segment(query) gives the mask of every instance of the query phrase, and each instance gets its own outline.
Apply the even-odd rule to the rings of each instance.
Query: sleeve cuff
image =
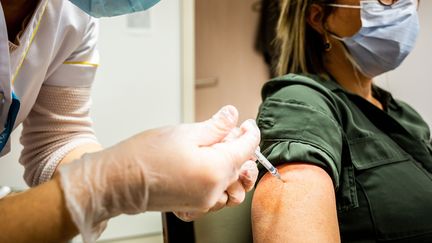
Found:
[[[46,182],[50,180],[54,174],[61,160],[69,153],[76,148],[83,145],[88,144],[94,144],[94,143],[98,144],[97,140],[93,138],[78,138],[68,143],[61,147],[53,153],[45,164],[41,165],[42,169],[39,177],[35,177],[33,182],[33,186],[35,186]]]

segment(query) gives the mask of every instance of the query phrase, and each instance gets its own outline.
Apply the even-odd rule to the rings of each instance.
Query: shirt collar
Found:
[[[383,106],[385,112],[389,109],[397,110],[401,108],[397,101],[395,100],[391,94],[391,93],[380,87],[374,84],[372,84],[372,94]],[[342,92],[352,96],[352,95],[357,96],[359,96],[358,95],[351,93],[346,90],[333,79],[324,79],[320,78],[321,83],[322,82],[326,82],[327,83],[326,87],[328,87],[331,91],[336,92]]]
[[[307,78],[316,82],[327,88],[329,90],[334,93],[343,93],[350,97],[361,97],[356,94],[350,92],[346,90],[338,83],[332,77],[326,78],[316,75],[308,74],[295,75],[297,74],[288,74],[281,77],[274,78],[265,84],[262,90],[262,98],[265,99],[269,95],[285,85],[283,81],[291,80],[295,80],[299,81]],[[373,96],[379,100],[382,104],[384,106],[384,110],[387,111],[387,109],[397,110],[401,108],[401,107],[398,103],[392,96],[389,92],[373,84],[372,90]]]

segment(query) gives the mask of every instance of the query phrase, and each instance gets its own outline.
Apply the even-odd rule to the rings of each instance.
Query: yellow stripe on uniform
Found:
[[[81,65],[88,66],[97,67],[100,65],[96,63],[86,62],[80,62],[66,61],[68,62],[64,62],[64,64],[75,65]]]

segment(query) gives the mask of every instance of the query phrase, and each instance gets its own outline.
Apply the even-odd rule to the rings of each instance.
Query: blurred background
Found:
[[[241,120],[255,117],[261,100],[260,89],[271,75],[264,57],[269,36],[263,36],[274,21],[263,9],[264,4],[278,1],[240,0],[163,0],[148,12],[100,20],[100,47],[101,63],[93,90],[93,107],[92,112],[96,133],[103,146],[109,146],[140,131],[159,126],[205,120],[222,106],[228,104],[236,105],[240,112]],[[432,77],[432,65],[429,59],[432,55],[432,1],[422,1],[420,6],[421,32],[416,48],[400,68],[378,78],[377,83],[392,92],[394,96],[407,102],[416,108],[432,128]],[[191,224],[176,225],[181,232],[194,235],[187,241],[170,240],[170,242],[229,243],[251,242],[249,212],[250,193],[247,202],[238,207],[211,214]],[[134,216],[121,216],[110,221],[108,228],[101,237],[100,242],[115,242],[119,243],[146,242],[156,243],[163,242],[163,223],[165,223],[165,234],[170,231],[171,222],[158,213],[146,213]],[[21,148],[19,143],[20,129],[13,133],[12,153],[0,159],[0,185],[7,185],[19,188],[27,188],[22,178],[24,168],[17,162]]]

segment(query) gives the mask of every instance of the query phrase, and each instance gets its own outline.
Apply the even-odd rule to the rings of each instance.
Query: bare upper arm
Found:
[[[314,165],[303,163],[290,163],[278,167],[284,182],[279,181],[267,173],[260,181],[255,191],[252,204],[252,221],[254,242],[336,242],[340,241],[336,209],[335,193],[333,183],[329,175],[321,168]]]

